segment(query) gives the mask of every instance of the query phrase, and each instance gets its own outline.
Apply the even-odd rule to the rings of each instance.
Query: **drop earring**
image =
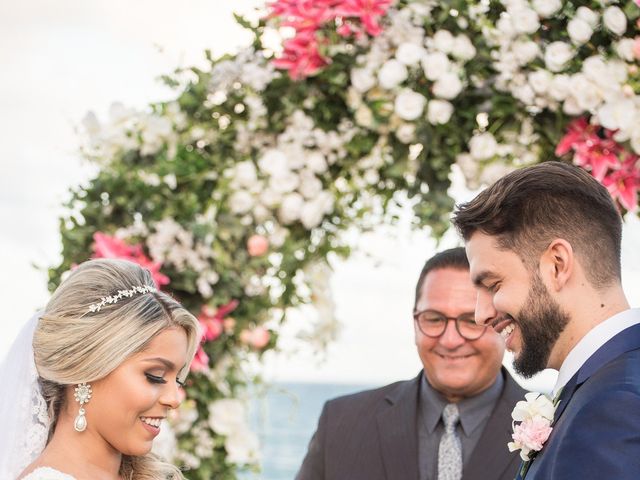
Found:
[[[92,390],[90,385],[86,383],[80,383],[75,389],[74,397],[76,401],[80,403],[80,408],[77,416],[74,422],[74,429],[79,432],[83,432],[87,426],[87,421],[85,415],[85,410],[83,406],[85,404],[90,400],[92,394]]]

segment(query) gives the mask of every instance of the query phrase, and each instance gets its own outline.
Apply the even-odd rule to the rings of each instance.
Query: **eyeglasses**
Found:
[[[432,338],[437,338],[443,335],[446,329],[449,320],[454,320],[456,329],[459,335],[466,340],[475,340],[481,337],[487,329],[487,325],[478,325],[475,321],[475,317],[474,313],[464,313],[457,317],[448,317],[438,312],[429,310],[414,312],[413,317],[420,331],[425,335]]]

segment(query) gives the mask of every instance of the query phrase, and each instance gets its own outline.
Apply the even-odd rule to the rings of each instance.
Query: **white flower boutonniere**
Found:
[[[520,450],[520,457],[526,462],[532,458],[532,452],[536,452],[540,451],[547,440],[552,430],[551,425],[553,421],[555,411],[555,407],[553,403],[547,396],[536,392],[532,392],[525,395],[525,400],[517,403],[512,413],[513,423],[513,442],[508,443],[509,452]]]

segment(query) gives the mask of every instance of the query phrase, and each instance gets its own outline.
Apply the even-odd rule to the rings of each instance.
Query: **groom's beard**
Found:
[[[546,368],[553,347],[569,321],[569,317],[552,298],[538,274],[534,273],[530,292],[524,305],[515,321],[520,326],[522,341],[522,348],[520,354],[514,359],[514,368],[521,375],[527,379]]]

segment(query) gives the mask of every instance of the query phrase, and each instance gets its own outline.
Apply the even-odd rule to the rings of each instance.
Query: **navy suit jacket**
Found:
[[[587,480],[636,480],[640,478],[640,325],[635,325],[624,330],[607,342],[590,357],[563,389],[555,414],[553,429],[549,438],[541,451],[533,460],[525,476],[527,480],[568,480],[572,479]]]

